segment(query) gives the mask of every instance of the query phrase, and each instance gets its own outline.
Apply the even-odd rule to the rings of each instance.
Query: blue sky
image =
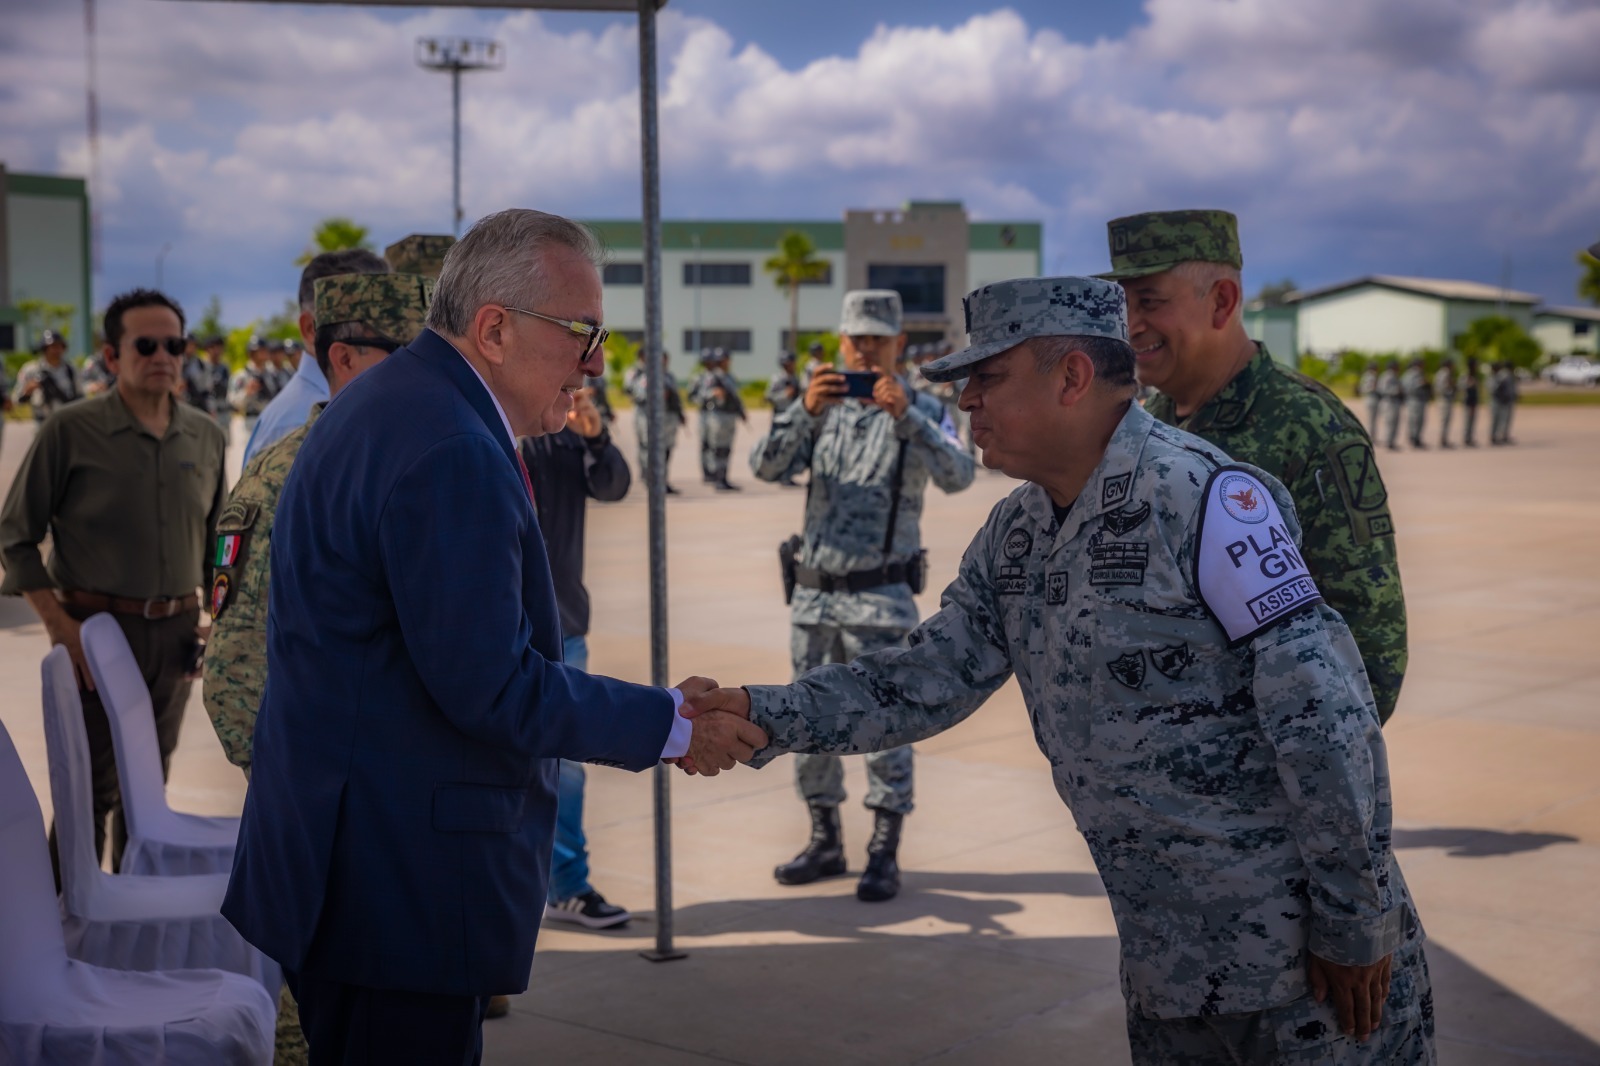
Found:
[[[1600,235],[1600,5],[1578,0],[1098,0],[1002,3],[672,0],[661,16],[663,207],[670,217],[838,218],[847,207],[891,207],[909,199],[962,199],[974,216],[1043,222],[1047,271],[1103,270],[1106,219],[1160,207],[1224,206],[1240,214],[1248,287],[1288,276],[1309,287],[1373,272],[1499,281],[1509,254],[1514,287],[1574,303],[1574,251]],[[447,229],[450,191],[448,82],[413,65],[413,39],[426,33],[493,36],[507,45],[507,70],[465,79],[464,196],[468,218],[515,203],[591,218],[638,215],[636,60],[631,19],[596,15],[129,0],[100,0],[102,270],[96,299],[153,279],[155,258],[165,243],[167,287],[196,311],[215,292],[233,323],[276,310],[295,287],[293,262],[318,218],[344,213],[371,227],[379,245],[408,232]],[[0,160],[15,171],[82,174],[86,168],[81,5],[57,0],[0,0]]]

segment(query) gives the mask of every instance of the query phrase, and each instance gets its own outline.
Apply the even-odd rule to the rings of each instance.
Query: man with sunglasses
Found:
[[[679,701],[714,684],[692,677],[673,691],[598,677],[563,663],[561,622],[529,475],[515,438],[560,431],[586,374],[599,373],[603,339],[599,244],[587,228],[544,212],[509,209],[480,219],[447,254],[421,334],[343,390],[310,431],[279,499],[272,536],[267,682],[252,742],[251,774],[233,873],[222,911],[247,939],[283,965],[315,1062],[467,1063],[481,1058],[481,1022],[490,996],[525,990],[549,879],[560,757],[637,771],[683,755],[725,770],[766,738],[732,715],[693,725],[676,713]]]
[[[106,814],[114,814],[111,867],[116,870],[126,838],[108,722],[84,660],[79,637],[80,623],[92,614],[110,612],[122,626],[149,689],[164,772],[177,740],[195,666],[201,585],[209,580],[208,537],[224,501],[224,433],[207,415],[174,398],[186,344],[182,309],[161,292],[139,289],[114,298],[104,315],[105,362],[117,379],[112,390],[64,407],[44,421],[11,486],[0,519],[0,555],[6,570],[0,594],[25,595],[44,625],[51,642],[66,646],[78,674],[90,747],[96,855],[103,851]],[[39,546],[48,534],[54,546],[48,562],[42,559]]]
[[[810,469],[803,529],[795,555],[791,647],[795,677],[825,663],[850,661],[861,654],[899,645],[920,620],[913,596],[921,582],[920,514],[929,481],[949,494],[969,487],[976,468],[937,400],[914,390],[894,369],[906,344],[900,293],[890,290],[854,290],[844,296],[839,352],[845,369],[870,382],[870,395],[848,398],[849,379],[820,363],[800,401],[775,417],[769,434],[757,443],[750,460],[755,477],[771,482]],[[913,806],[913,750],[906,746],[867,755],[867,806],[875,816],[867,866],[857,886],[857,898],[869,902],[893,899],[900,887],[897,851],[903,819]],[[796,885],[846,873],[838,808],[846,797],[841,760],[832,754],[796,755],[797,787],[810,812],[813,833],[801,853],[773,871],[779,884]]]

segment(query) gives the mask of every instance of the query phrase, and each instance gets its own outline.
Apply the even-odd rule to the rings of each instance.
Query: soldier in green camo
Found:
[[[1305,528],[1305,558],[1328,604],[1340,613],[1353,632],[1372,685],[1381,722],[1394,712],[1408,658],[1405,606],[1388,497],[1367,432],[1343,402],[1323,386],[1274,360],[1263,346],[1249,339],[1242,322],[1241,255],[1235,216],[1222,210],[1155,211],[1109,222],[1112,271],[1099,276],[1120,282],[1127,293],[1130,339],[1136,353],[1138,381],[1159,390],[1146,406],[1156,418],[1207,439],[1234,457],[1265,469],[1288,487]]]
[[[440,235],[412,234],[388,246],[383,253],[393,272],[397,273],[418,275],[433,279],[437,279],[448,251],[457,241],[452,235]]]
[[[1117,923],[1131,1053],[1137,1066],[1417,1065],[1434,1062],[1432,1006],[1421,926],[1391,847],[1392,810],[1385,744],[1351,632],[1324,603],[1300,555],[1293,503],[1281,484],[1260,469],[1234,463],[1204,440],[1159,422],[1138,406],[1121,289],[1097,278],[1030,278],[984,286],[965,299],[972,347],[925,366],[930,380],[968,379],[961,397],[986,466],[1027,482],[994,508],[943,594],[939,613],[911,631],[907,643],[808,671],[790,685],[719,689],[692,697],[686,715],[723,711],[747,717],[771,737],[753,764],[786,752],[858,754],[921,741],[963,721],[1014,675],[1052,777],[1092,852]]]
[[[317,405],[305,425],[254,457],[243,473],[218,520],[210,607],[215,621],[204,664],[204,702],[228,758],[249,776],[254,725],[265,683],[270,539],[277,502],[293,460],[325,405]],[[406,274],[348,274],[318,279],[315,285],[316,357],[328,380],[331,396],[421,331],[433,287],[432,279]]]

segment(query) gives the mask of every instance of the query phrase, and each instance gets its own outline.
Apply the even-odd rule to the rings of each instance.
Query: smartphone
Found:
[[[846,380],[846,390],[843,396],[857,398],[871,398],[879,374],[871,372],[840,371],[841,376]]]

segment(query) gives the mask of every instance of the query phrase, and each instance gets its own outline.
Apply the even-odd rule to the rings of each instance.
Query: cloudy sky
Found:
[[[838,218],[846,207],[891,207],[909,199],[962,199],[975,217],[1042,220],[1047,272],[1105,269],[1104,221],[1158,207],[1226,206],[1241,216],[1249,288],[1287,276],[1308,287],[1374,272],[1500,281],[1509,255],[1513,287],[1575,303],[1573,251],[1600,237],[1600,8],[1582,0],[1026,0],[1002,6],[977,0],[671,0],[660,21],[664,212],[671,218]],[[426,35],[493,36],[507,47],[506,70],[464,79],[464,206],[468,219],[508,205],[533,206],[587,218],[638,216],[637,61],[631,20],[598,15],[147,0],[99,0],[101,270],[96,298],[154,278],[156,256],[167,243],[166,286],[195,309],[216,292],[231,323],[278,309],[298,278],[291,264],[318,218],[344,213],[371,227],[379,246],[407,232],[449,230],[450,132],[448,78],[414,66],[414,39]],[[12,170],[80,175],[86,171],[84,31],[79,0],[0,0],[0,159]]]

